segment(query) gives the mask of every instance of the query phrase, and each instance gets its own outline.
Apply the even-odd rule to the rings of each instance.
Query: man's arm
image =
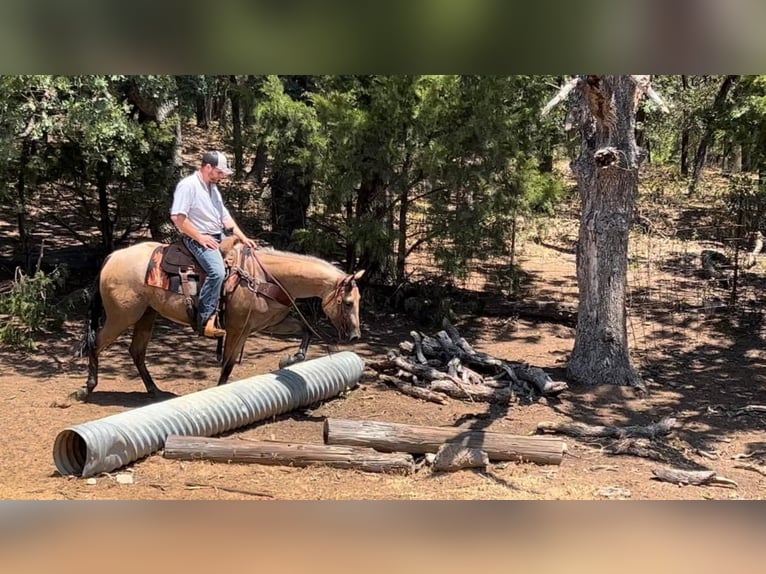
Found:
[[[245,244],[253,248],[257,248],[257,245],[255,241],[249,238],[244,234],[235,221],[233,217],[229,216],[222,221],[225,229],[232,229],[233,235],[239,239]]]

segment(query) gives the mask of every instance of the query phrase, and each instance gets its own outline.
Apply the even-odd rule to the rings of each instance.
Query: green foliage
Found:
[[[60,328],[65,318],[65,309],[54,301],[54,293],[64,284],[67,274],[65,267],[57,267],[47,274],[39,270],[33,275],[27,276],[18,268],[11,290],[0,298],[0,312],[9,316],[0,327],[0,343],[30,350],[35,349],[34,337],[47,330]]]

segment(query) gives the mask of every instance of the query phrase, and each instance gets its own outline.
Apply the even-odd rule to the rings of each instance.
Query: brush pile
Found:
[[[520,362],[507,361],[476,350],[463,338],[455,327],[445,320],[442,329],[432,337],[416,331],[410,333],[411,340],[402,341],[397,349],[389,350],[384,361],[368,363],[380,380],[411,396],[442,404],[445,396],[461,400],[508,403],[519,399],[530,401],[536,396],[550,396],[558,394],[567,388],[567,383],[554,381],[543,369]]]

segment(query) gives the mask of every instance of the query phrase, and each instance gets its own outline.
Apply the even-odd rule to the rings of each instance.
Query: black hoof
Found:
[[[297,354],[289,356],[284,357],[280,360],[279,364],[279,368],[284,368],[292,365],[302,361],[306,358],[302,353],[297,353]]]
[[[76,391],[69,394],[68,397],[70,399],[82,402],[85,402],[90,394],[89,390],[86,388],[81,388]]]

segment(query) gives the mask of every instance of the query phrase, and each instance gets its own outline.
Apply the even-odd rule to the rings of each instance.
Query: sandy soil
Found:
[[[344,396],[234,431],[229,436],[322,444],[323,421],[329,417],[486,429],[524,435],[533,433],[540,421],[614,425],[649,424],[669,415],[677,418],[681,428],[657,448],[665,460],[605,453],[608,441],[565,437],[569,450],[560,466],[525,463],[493,463],[484,471],[466,470],[437,474],[425,466],[409,477],[321,467],[302,468],[167,460],[161,451],[111,473],[98,475],[94,484],[80,478],[60,476],[51,457],[54,439],[63,428],[151,403],[127,352],[128,334],[102,355],[100,383],[88,404],[68,400],[67,395],[83,385],[87,374],[84,359],[70,360],[82,329],[78,323],[69,325],[66,333],[43,342],[37,352],[25,355],[4,350],[0,356],[0,434],[6,447],[0,462],[0,498],[7,499],[481,499],[588,499],[611,498],[652,499],[762,499],[766,478],[756,470],[766,446],[764,413],[737,414],[737,409],[749,404],[766,404],[766,360],[760,324],[732,329],[700,319],[697,323],[673,327],[674,336],[651,345],[639,340],[636,363],[645,375],[650,393],[642,396],[629,389],[617,387],[574,387],[557,397],[524,404],[493,405],[450,399],[442,406],[402,395],[365,374],[357,387]],[[456,324],[477,349],[505,359],[524,361],[547,370],[554,378],[562,378],[575,330],[557,324],[510,318],[463,317]],[[208,388],[217,380],[215,344],[161,320],[149,348],[147,363],[159,387],[178,396]],[[567,300],[576,295],[573,254],[541,247],[526,267],[537,283],[537,295],[555,293]],[[349,349],[368,359],[379,359],[417,326],[402,317],[373,315],[364,311],[364,340]],[[251,336],[241,364],[235,367],[232,381],[275,370],[280,357],[294,348],[297,342]],[[675,485],[653,479],[652,468],[671,467],[713,470],[737,483],[736,487]],[[640,333],[657,333],[663,318],[644,316],[639,330],[634,316],[630,327]],[[118,473],[131,473],[133,484],[118,484]],[[327,349],[315,345],[310,357],[320,357]]]

